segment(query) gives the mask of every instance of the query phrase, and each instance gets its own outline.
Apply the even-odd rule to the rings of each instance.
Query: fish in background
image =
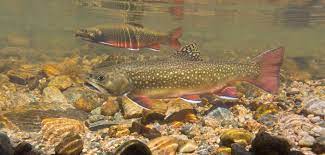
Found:
[[[272,94],[277,94],[279,87],[279,74],[283,59],[284,51],[283,47],[269,50],[263,53],[251,61],[247,62],[222,62],[206,61],[202,60],[195,44],[191,44],[184,47],[176,53],[176,56],[167,60],[144,62],[125,64],[119,64],[97,68],[89,75],[86,85],[101,93],[109,93],[113,95],[120,96],[124,95],[128,97],[138,105],[147,109],[152,108],[154,103],[151,99],[181,98],[186,101],[196,103],[200,103],[200,95],[209,94],[215,94],[221,96],[235,98],[237,93],[235,89],[232,85],[235,81],[243,81],[248,82]]]
[[[162,43],[163,44],[167,45],[177,50],[182,46],[178,40],[182,34],[182,28],[177,28],[168,33],[159,32],[144,28],[144,27],[138,24],[132,24],[108,25],[102,25],[91,28],[81,29],[76,32],[75,36],[83,39],[84,40],[105,45],[110,45],[108,46],[123,48],[127,48],[131,50],[138,50],[143,48],[147,48],[155,51],[159,51]]]

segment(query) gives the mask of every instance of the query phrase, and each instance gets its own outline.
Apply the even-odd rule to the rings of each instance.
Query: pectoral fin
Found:
[[[182,96],[181,99],[187,102],[196,104],[201,103],[201,99],[199,95],[184,95],[186,96]]]
[[[135,104],[147,110],[150,110],[153,106],[154,103],[149,97],[145,96],[136,96],[128,95],[127,97]]]

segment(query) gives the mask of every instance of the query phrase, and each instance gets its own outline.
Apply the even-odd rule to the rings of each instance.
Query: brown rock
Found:
[[[11,82],[23,85],[26,85],[31,81],[36,78],[39,72],[38,66],[34,65],[23,65],[18,68],[19,69],[14,69],[7,72],[7,76],[8,76]]]
[[[94,103],[94,101],[87,98],[83,96],[81,97],[74,102],[73,106],[78,109],[81,110],[85,111],[86,112],[90,112],[94,109],[96,108],[96,103]]]
[[[49,103],[67,103],[67,99],[65,97],[58,88],[54,87],[46,87],[43,91],[43,101]]]
[[[123,113],[123,117],[126,119],[134,118],[138,118],[142,116],[142,114],[143,108],[142,108],[134,103],[133,101],[126,97],[123,97],[122,100]]]
[[[103,104],[101,107],[101,114],[107,116],[111,116],[113,115],[120,110],[118,102],[117,103],[116,98],[108,98]]]
[[[153,155],[158,155],[162,154],[175,155],[177,151],[178,146],[179,146],[177,138],[169,136],[163,136],[150,140],[147,144],[151,151]]]
[[[45,75],[49,77],[53,76],[57,76],[61,74],[61,72],[59,68],[56,64],[45,64],[42,68],[42,72],[46,74]]]
[[[80,136],[80,135],[76,133],[70,132],[71,133],[67,134],[55,148],[55,154],[60,155],[78,155],[82,152],[83,146],[83,141]]]
[[[57,76],[52,79],[49,83],[48,86],[51,86],[56,87],[61,90],[64,90],[71,86],[72,86],[73,82],[70,78],[71,77],[69,77],[65,75],[61,75],[63,76]]]

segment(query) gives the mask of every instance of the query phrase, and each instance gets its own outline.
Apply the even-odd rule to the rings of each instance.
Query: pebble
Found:
[[[222,133],[220,137],[220,144],[224,146],[230,147],[232,143],[237,143],[242,145],[245,146],[250,144],[253,138],[253,134],[243,129],[229,129]]]
[[[73,106],[77,109],[87,112],[90,112],[96,108],[97,108],[97,104],[94,102],[96,101],[94,101],[83,96],[81,97],[74,102]]]
[[[11,70],[7,72],[7,76],[8,76],[11,82],[16,83],[22,85],[26,85],[31,81],[37,77],[39,71],[37,66],[31,65],[23,65],[19,67],[19,68]]]
[[[142,116],[143,107],[142,109],[140,106],[136,105],[136,103],[133,103],[133,101],[126,97],[123,97],[122,100],[123,116],[126,119],[134,118],[138,118]]]
[[[67,134],[55,148],[55,154],[62,155],[77,155],[81,153],[83,149],[83,145],[84,145],[83,141],[79,134],[73,132],[69,132],[71,133]]]
[[[97,120],[99,121],[92,122],[88,124],[87,125],[89,129],[89,130],[94,131],[100,130],[101,129],[108,128],[113,125],[115,125],[119,124],[113,121],[105,120]]]
[[[304,105],[303,109],[306,113],[311,114],[312,114],[324,117],[325,115],[325,100],[321,100],[318,98],[314,98],[310,99],[306,99],[308,100],[304,101]]]
[[[179,146],[178,151],[180,153],[193,153],[198,147],[196,143],[193,141],[189,140],[187,141],[183,144]]]
[[[63,75],[61,76],[57,76],[52,79],[49,83],[48,86],[52,86],[57,88],[61,90],[64,90],[70,87],[71,85],[72,87],[73,82],[69,76]]]
[[[10,141],[9,137],[4,133],[0,132],[0,154],[3,155],[13,155],[14,153],[14,149],[11,144]]]
[[[161,134],[158,130],[154,128],[150,128],[141,124],[137,122],[133,122],[132,125],[132,127],[130,129],[131,132],[138,132],[136,133],[140,134],[149,139],[153,139],[161,136]]]
[[[207,116],[208,117],[212,118],[219,122],[222,126],[226,126],[230,125],[237,126],[236,124],[238,124],[234,121],[234,117],[231,111],[225,108],[224,108],[219,107],[215,109],[208,113]]]
[[[54,87],[45,87],[47,88],[43,89],[43,101],[49,103],[65,103],[65,104],[67,103],[67,99],[65,97],[58,88]]]
[[[309,135],[307,135],[303,136],[299,141],[298,144],[301,146],[306,146],[310,147],[311,146],[316,142],[315,138]]]
[[[102,104],[101,109],[101,114],[107,116],[111,116],[118,112],[120,110],[118,102],[117,103],[116,98],[109,98]]]

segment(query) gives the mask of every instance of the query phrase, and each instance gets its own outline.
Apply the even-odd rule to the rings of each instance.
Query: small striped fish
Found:
[[[75,35],[85,40],[101,44],[122,48],[127,48],[131,50],[138,50],[142,48],[148,48],[156,51],[160,51],[160,45],[163,44],[169,45],[174,49],[178,50],[181,46],[178,40],[179,37],[181,37],[182,32],[181,28],[178,28],[169,33],[170,34],[158,32],[143,28],[142,26],[134,24],[123,24],[121,25],[105,25],[97,26],[93,28],[83,29],[78,30]]]
[[[284,48],[279,48],[270,50],[263,53],[252,61],[243,63],[243,62],[234,63],[224,62],[202,61],[197,51],[190,51],[197,49],[194,44],[185,46],[175,55],[179,57],[185,56],[185,59],[180,59],[176,57],[177,60],[174,59],[151,62],[124,64],[120,64],[102,67],[95,69],[90,75],[87,83],[102,93],[110,93],[116,95],[121,95],[125,94],[136,103],[141,106],[150,109],[152,106],[153,102],[150,102],[149,98],[161,99],[179,97],[185,100],[195,100],[200,98],[192,98],[203,94],[212,93],[224,96],[223,94],[232,96],[234,91],[231,86],[234,81],[247,81],[268,92],[273,94],[277,93],[279,86],[279,73],[283,58],[284,52]]]

